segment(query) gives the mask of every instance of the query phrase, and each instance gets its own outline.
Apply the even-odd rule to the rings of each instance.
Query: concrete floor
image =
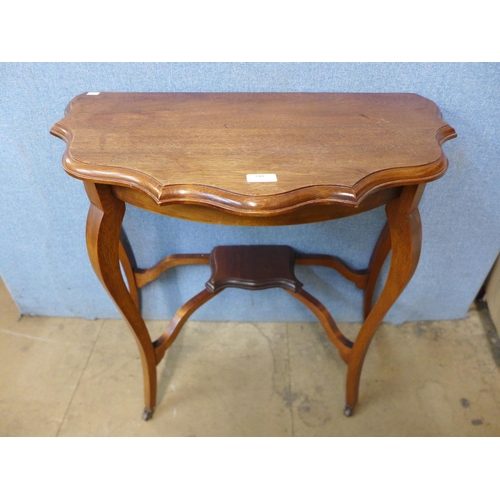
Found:
[[[343,417],[346,367],[317,323],[222,323],[188,322],[175,343],[159,366],[159,396],[154,418],[146,423],[140,419],[143,407],[141,369],[135,342],[123,321],[43,317],[20,317],[17,309],[0,279],[0,436],[500,436],[500,369],[495,360],[500,341],[495,331],[489,327],[484,311],[472,307],[468,320],[410,323],[397,326],[382,324],[367,355],[361,383],[360,400],[353,417]],[[153,336],[160,334],[166,323],[154,321],[147,323]],[[354,338],[359,324],[340,324],[347,337]]]

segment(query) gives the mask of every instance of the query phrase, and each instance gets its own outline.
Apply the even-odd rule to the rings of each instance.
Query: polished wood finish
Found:
[[[164,258],[152,267],[147,269],[143,269],[137,268],[133,274],[137,288],[141,288],[150,282],[158,278],[162,273],[171,268],[182,265],[209,264],[209,254],[173,254],[175,255],[170,255]]]
[[[457,134],[445,121],[434,103],[416,94],[250,93],[103,93],[77,96],[68,106],[65,117],[52,127],[51,133],[67,142],[62,164],[68,173],[84,182],[91,203],[87,226],[87,248],[93,268],[131,328],[139,348],[143,369],[146,407],[143,418],[150,419],[156,402],[156,367],[192,313],[226,287],[234,286],[257,289],[278,285],[314,312],[347,367],[345,415],[351,415],[357,402],[363,362],[376,329],[415,272],[421,249],[421,224],[418,205],[426,183],[442,176],[449,165],[440,145]],[[314,254],[296,254],[288,247],[242,249],[220,248],[211,253],[167,256],[150,269],[138,269],[121,227],[126,204],[168,216],[214,224],[251,225],[290,225],[323,221],[353,215],[385,205],[387,219],[366,269],[354,270],[334,256]],[[213,276],[206,287],[180,308],[159,339],[152,341],[139,310],[139,289],[173,266],[211,263]],[[323,304],[307,292],[293,274],[294,265],[314,265],[332,268],[364,291],[364,322],[354,342],[344,336]],[[389,275],[375,304],[373,297],[379,274],[391,250]],[[277,182],[247,182],[246,174],[274,174]]]
[[[309,308],[318,318],[329,338],[337,348],[342,359],[348,364],[353,343],[342,334],[328,311],[322,303],[303,289],[303,285],[296,277],[294,271],[297,255],[291,247],[279,245],[267,246],[245,245],[247,246],[220,246],[213,249],[210,256],[211,276],[206,285],[206,289],[213,294],[218,293],[227,288],[240,288],[250,290],[259,290],[271,288],[281,288]],[[339,259],[329,259],[319,255],[306,258],[307,263],[326,265],[344,273],[346,269]],[[346,275],[356,280],[357,276],[356,271]]]
[[[85,182],[85,187],[91,204],[88,213],[86,234],[88,254],[94,270],[102,284],[114,301],[133,333],[139,350],[142,365],[146,408],[151,410],[155,407],[157,386],[156,365],[156,358],[147,328],[141,315],[134,297],[129,291],[124,283],[120,268],[120,235],[121,225],[125,211],[125,204],[113,196],[110,186]],[[122,250],[121,258],[125,260],[125,254]]]
[[[204,290],[203,290],[183,305],[176,313],[168,325],[166,330],[153,344],[156,356],[156,363],[159,363],[163,357],[166,351],[172,344],[177,337],[182,327],[190,316],[200,307],[216,295],[217,294]],[[153,409],[154,405],[150,407],[146,406],[148,408]]]
[[[297,292],[286,291],[300,301],[314,313],[322,325],[329,338],[338,350],[340,355],[344,362],[349,363],[353,343],[344,336],[340,331],[338,327],[328,311],[322,303],[303,289],[302,289]]]
[[[140,288],[136,280],[136,275],[134,271],[134,267],[130,259],[130,249],[127,253],[126,246],[123,241],[119,241],[119,260],[126,277],[128,285],[128,289],[133,301],[138,308],[139,306],[139,299],[138,288]]]
[[[346,397],[347,408],[353,409],[358,401],[359,386],[361,371],[366,353],[376,329],[382,321],[384,317],[406,286],[413,275],[419,259],[421,247],[421,221],[418,209],[418,204],[422,195],[425,185],[421,184],[405,187],[400,198],[385,206],[392,247],[392,253],[388,277],[380,296],[366,318],[356,338],[348,366]]]
[[[367,287],[369,276],[369,270],[363,270],[359,271],[353,269],[337,257],[320,254],[298,254],[295,260],[295,264],[304,265],[313,265],[327,267],[335,270],[341,274],[345,278],[355,283],[358,288],[363,290]]]
[[[210,255],[210,263],[212,271],[211,277],[206,284],[206,288],[213,293],[217,292],[229,287],[240,288],[250,290],[259,290],[280,287],[295,292],[302,288],[302,283],[295,277],[294,270],[295,251],[287,246],[258,246],[253,245],[249,246],[219,246],[214,248]]]
[[[319,197],[314,205],[308,204],[277,213],[260,211],[254,215],[248,213],[241,215],[218,208],[196,204],[175,203],[170,205],[159,205],[147,195],[136,190],[114,185],[113,190],[116,197],[127,203],[146,210],[170,217],[212,224],[243,226],[275,226],[294,225],[325,221],[356,215],[387,204],[399,196],[401,191],[400,187],[389,188],[377,192],[360,202],[360,204],[354,207],[332,203],[329,199],[321,201]]]
[[[386,223],[379,236],[371,257],[367,274],[367,280],[365,288],[363,308],[364,318],[366,319],[372,308],[373,300],[373,295],[380,272],[391,248],[391,243],[389,227],[387,223]]]
[[[68,173],[80,179],[138,189],[160,205],[191,204],[212,207],[242,216],[275,216],[307,205],[336,204],[352,207],[374,192],[383,188],[432,181],[443,175],[448,165],[439,143],[454,136],[454,130],[443,120],[436,105],[423,97],[412,94],[282,93],[110,93],[102,92],[98,95],[79,95],[68,104],[66,117],[53,126],[52,133],[68,142],[62,165]],[[246,174],[272,173],[277,174],[278,182],[252,183],[246,182]]]

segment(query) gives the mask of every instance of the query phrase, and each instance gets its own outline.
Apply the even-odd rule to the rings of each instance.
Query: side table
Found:
[[[229,286],[256,290],[279,286],[303,303],[316,315],[347,367],[345,416],[351,415],[357,402],[363,362],[371,340],[379,324],[412,277],[419,259],[421,244],[421,223],[418,206],[426,184],[444,175],[448,164],[440,144],[456,136],[433,102],[414,94],[284,93],[122,93],[90,92],[75,97],[66,108],[65,117],[52,127],[51,133],[67,142],[62,164],[68,174],[83,181],[90,201],[87,225],[87,247],[92,266],[134,334],[141,355],[145,396],[144,420],[151,418],[156,403],[157,381],[156,367],[192,312]],[[350,216],[385,205],[387,219],[366,269],[356,271],[334,256],[299,253],[287,246],[249,246],[217,247],[208,254],[170,254],[148,270],[132,267],[133,257],[121,238],[126,203],[167,216],[206,223],[257,226],[291,225],[317,222]],[[181,307],[160,337],[152,341],[140,311],[137,291],[170,267],[191,264],[211,264],[212,274],[202,291]],[[294,274],[294,265],[317,265],[333,268],[364,291],[364,321],[354,343],[344,337],[324,305],[306,291]],[[373,305],[374,289],[382,267],[392,249],[389,273],[380,295]],[[127,282],[122,278],[121,263]]]

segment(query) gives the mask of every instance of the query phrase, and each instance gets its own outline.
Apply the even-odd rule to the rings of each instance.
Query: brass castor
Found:
[[[346,404],[346,405],[344,409],[344,415],[347,417],[353,416],[352,415],[354,411],[354,408]]]
[[[142,419],[145,421],[146,421],[152,418],[153,413],[153,409],[145,408],[142,415]]]

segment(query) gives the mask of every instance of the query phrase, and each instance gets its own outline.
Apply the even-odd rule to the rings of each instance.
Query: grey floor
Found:
[[[500,368],[496,365],[498,337],[490,327],[484,312],[472,307],[468,319],[442,322],[418,322],[395,326],[383,323],[374,339],[365,362],[358,407],[351,419],[342,416],[346,367],[317,323],[222,323],[188,322],[175,343],[159,366],[159,390],[158,403],[153,419],[147,422],[140,420],[143,406],[141,368],[135,343],[124,322],[117,320],[87,320],[52,317],[19,317],[19,313],[6,288],[0,279],[0,436],[500,436]],[[148,322],[152,336],[160,335],[166,322]],[[347,336],[353,338],[359,325],[340,325]]]

